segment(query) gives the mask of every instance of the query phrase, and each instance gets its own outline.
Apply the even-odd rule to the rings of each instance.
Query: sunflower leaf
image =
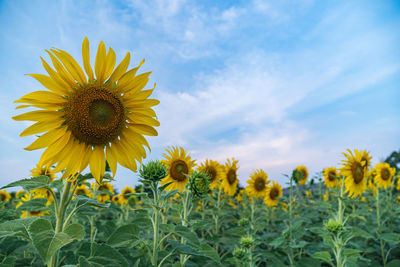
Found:
[[[117,246],[124,246],[128,243],[134,241],[138,239],[139,229],[137,225],[135,224],[127,224],[129,225],[124,225],[118,228],[111,234],[107,240],[107,244],[114,247]]]
[[[43,175],[35,177],[26,179],[19,180],[2,187],[1,189],[20,186],[26,191],[28,191],[39,188],[48,188],[50,183],[50,180],[48,176]]]

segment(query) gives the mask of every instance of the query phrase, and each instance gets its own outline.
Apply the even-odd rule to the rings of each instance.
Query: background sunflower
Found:
[[[263,198],[264,197],[267,190],[267,186],[270,182],[268,179],[267,173],[261,169],[255,171],[250,175],[250,179],[247,180],[248,185],[246,188],[246,192],[249,197],[259,198]]]
[[[376,171],[375,179],[374,180],[376,184],[380,187],[385,189],[391,186],[393,182],[393,178],[395,174],[396,170],[397,169],[390,167],[391,166],[387,163],[383,163],[381,162],[376,165],[375,166],[374,168]]]
[[[362,194],[366,190],[367,178],[368,171],[367,162],[365,159],[365,154],[357,150],[354,150],[354,155],[351,150],[347,149],[348,153],[343,153],[347,160],[342,160],[343,167],[340,169],[341,173],[345,178],[344,184],[345,183],[346,190],[345,192],[349,194],[349,196],[354,198]]]
[[[210,178],[210,184],[209,186],[211,190],[219,187],[222,180],[225,174],[224,171],[225,173],[224,167],[216,161],[208,159],[206,159],[205,162],[201,163],[198,167],[199,171],[207,174]]]
[[[336,167],[328,167],[323,170],[324,179],[324,183],[326,187],[331,188],[335,188],[339,186],[338,173],[338,169],[337,171]]]
[[[225,174],[222,180],[222,181],[221,185],[225,193],[231,196],[235,195],[239,181],[237,173],[237,171],[239,167],[237,166],[238,162],[238,161],[233,158],[232,159],[232,160],[228,159],[224,167],[225,169]]]
[[[280,184],[275,182],[276,181],[272,181],[272,185],[268,186],[264,199],[265,205],[266,203],[269,207],[276,206],[279,201],[279,197],[282,197],[283,195],[282,188]]]

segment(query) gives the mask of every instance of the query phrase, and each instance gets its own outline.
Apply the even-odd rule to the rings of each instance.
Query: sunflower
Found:
[[[15,196],[16,196],[17,199],[21,199],[21,197],[26,193],[22,190],[18,190],[20,191],[17,191]]]
[[[369,173],[369,175],[367,183],[367,189],[371,191],[372,191],[372,195],[375,196],[378,190],[376,186],[375,178],[376,176],[376,169],[374,166]]]
[[[400,191],[400,172],[397,176],[397,183],[396,190]]]
[[[265,197],[264,198],[264,202],[270,207],[272,206],[276,206],[279,200],[280,199],[278,198],[283,196],[282,188],[280,184],[273,181],[272,183],[273,184],[268,186]]]
[[[382,163],[382,162],[378,164],[373,168],[376,170],[375,182],[376,181],[377,186],[385,189],[391,186],[392,184],[393,178],[397,169],[390,167],[391,166],[387,163]]]
[[[95,190],[97,186],[97,191],[96,193],[98,202],[103,204],[111,199],[110,196],[110,195],[114,194],[114,188],[112,184],[104,182],[100,184],[92,183],[92,189]]]
[[[367,162],[363,156],[365,157],[365,154],[358,150],[354,150],[354,155],[351,150],[347,149],[348,153],[349,154],[343,153],[347,160],[342,160],[343,167],[340,169],[343,176],[346,177],[344,182],[345,184],[346,190],[345,192],[349,194],[350,197],[354,198],[362,194],[366,190],[367,178],[368,171]]]
[[[324,179],[324,183],[326,187],[331,188],[335,188],[339,187],[339,182],[337,177],[339,176],[337,171],[336,167],[328,167],[323,170]]]
[[[86,196],[90,198],[93,198],[93,194],[89,187],[88,186],[84,184],[80,184],[80,186],[79,184],[75,190],[74,194],[77,195]]]
[[[20,217],[22,218],[33,217],[38,217],[43,216],[51,213],[48,211],[40,211],[42,210],[34,211],[24,211],[26,210],[22,211],[22,213]]]
[[[125,188],[121,190],[120,197],[120,202],[122,205],[126,205],[128,203],[128,199],[129,199],[131,195],[128,195],[136,192],[132,187],[127,186]]]
[[[248,180],[247,181],[248,185],[246,188],[246,192],[249,197],[259,198],[263,198],[265,195],[267,189],[267,185],[269,184],[267,173],[261,169],[257,170],[250,175],[250,179]]]
[[[170,149],[166,149],[167,154],[163,154],[165,160],[160,160],[166,167],[168,169],[167,176],[159,182],[163,185],[170,183],[172,183],[167,186],[166,190],[170,191],[173,190],[178,189],[182,192],[188,182],[188,179],[186,175],[191,176],[192,170],[195,165],[195,160],[191,160],[191,156],[186,154],[188,153],[182,147],[178,148],[179,147],[171,147]]]
[[[159,122],[155,119],[156,114],[151,107],[160,104],[158,100],[148,99],[154,89],[142,90],[147,83],[151,72],[135,75],[144,60],[135,68],[127,71],[130,59],[129,52],[115,69],[116,58],[115,53],[110,47],[107,54],[104,43],[100,42],[97,52],[93,71],[90,64],[89,41],[85,38],[82,45],[83,64],[87,77],[82,69],[71,55],[61,49],[52,49],[48,52],[55,69],[42,59],[42,63],[49,76],[40,74],[28,74],[43,85],[47,90],[31,92],[14,103],[27,103],[16,108],[35,107],[41,109],[13,117],[14,120],[22,121],[26,120],[36,122],[21,133],[20,137],[44,133],[25,149],[30,150],[45,148],[38,165],[52,166],[56,164],[55,173],[65,169],[62,179],[81,172],[88,166],[97,182],[101,183],[103,178],[107,161],[114,176],[117,169],[117,163],[133,171],[137,171],[137,163],[147,156],[144,146],[150,147],[143,135],[157,136],[157,132],[153,126],[159,126]]]
[[[199,171],[207,174],[210,178],[210,184],[209,186],[211,190],[219,187],[220,183],[224,176],[224,167],[217,162],[217,161],[206,159],[205,162],[200,164],[198,168]]]
[[[364,161],[365,163],[364,167],[369,168],[371,166],[371,162],[372,158],[369,154],[369,152],[365,150],[360,151],[359,152],[361,155],[361,161]],[[358,151],[356,148],[355,151]]]
[[[295,180],[298,185],[304,185],[306,182],[308,178],[308,171],[306,167],[304,166],[297,166],[295,169],[299,175],[298,177],[295,177]]]
[[[230,196],[234,196],[236,192],[237,188],[237,186],[239,182],[237,174],[237,171],[239,167],[237,166],[238,162],[238,161],[233,158],[232,159],[232,160],[228,159],[224,167],[225,167],[225,174],[222,180],[222,181],[221,185],[225,193],[229,195]]]
[[[120,204],[121,196],[119,195],[114,195],[112,198],[112,202],[115,204],[119,205]]]
[[[54,201],[54,200],[53,196],[49,190],[50,189],[44,188],[37,188],[39,189],[34,189],[30,191],[31,194],[33,199],[37,199],[42,198],[47,199],[46,206],[47,206],[51,205]]]
[[[11,197],[11,195],[5,190],[0,190],[0,203],[4,202],[4,200],[7,204],[10,201]]]
[[[34,177],[35,177],[43,175],[48,176],[50,180],[50,182],[53,182],[55,178],[57,178],[54,171],[50,169],[50,166],[45,166],[37,164],[36,167],[31,170],[31,176]]]

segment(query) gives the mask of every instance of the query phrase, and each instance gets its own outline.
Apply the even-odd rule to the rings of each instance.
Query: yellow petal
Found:
[[[56,104],[61,103],[65,103],[67,100],[61,96],[52,92],[46,91],[34,91],[22,97],[18,100],[14,101],[14,103],[30,103],[35,104],[39,103],[39,104],[43,103]]]
[[[12,117],[12,119],[16,120],[17,121],[43,121],[50,120],[54,119],[59,118],[63,115],[63,113],[55,111],[41,110],[36,110]]]
[[[107,79],[112,73],[114,69],[116,61],[116,56],[114,51],[110,46],[109,51],[106,57],[105,73],[104,78],[105,79]]]
[[[143,100],[148,98],[152,93],[154,90],[155,86],[155,84],[153,89],[150,89],[136,92],[134,95],[135,99],[143,99]]]
[[[74,87],[72,87],[62,79],[58,73],[52,69],[46,61],[42,58],[41,57],[42,64],[49,75],[53,80],[54,82],[58,84],[60,88],[64,88],[65,92],[67,92],[67,93]]]
[[[122,91],[123,93],[128,94],[134,94],[141,90],[146,85],[149,80],[149,75],[150,77],[151,72],[146,72],[148,73],[143,73],[139,75],[134,77],[127,81],[123,85],[117,84],[117,89]]]
[[[155,119],[151,117],[145,116],[139,113],[132,112],[127,114],[126,115],[126,116],[131,123],[141,124],[145,124],[151,126],[160,126],[160,123]]]
[[[87,145],[84,154],[81,164],[80,168],[79,168],[81,173],[87,166],[88,166],[90,158],[91,158],[92,152],[92,147],[91,145]]]
[[[82,85],[87,83],[87,80],[85,75],[83,71],[79,65],[71,55],[65,51],[64,51],[60,49],[54,50],[56,49],[51,49],[51,50],[60,60],[63,64],[67,70],[78,83]]]
[[[70,154],[69,160],[65,171],[66,177],[68,177],[71,175],[75,175],[80,169],[81,164],[84,156],[83,152],[84,153],[86,149],[86,145],[84,143],[74,142],[74,147]]]
[[[158,105],[160,102],[159,100],[153,99],[140,100],[132,99],[133,100],[128,100],[124,102],[124,106],[129,109],[142,108],[150,108],[150,107]]]
[[[26,74],[34,78],[38,81],[45,87],[50,90],[58,94],[64,94],[68,92],[63,88],[59,86],[56,82],[54,82],[52,78],[48,76],[40,74]]]
[[[136,172],[137,168],[137,163],[136,165],[135,159],[129,156],[129,154],[123,146],[121,146],[120,142],[113,142],[111,148],[114,151],[118,158],[118,162],[123,166],[135,172]]]
[[[15,108],[18,109],[29,107],[35,107],[43,109],[50,110],[54,111],[59,110],[64,106],[60,104],[54,104],[44,103],[46,104],[34,103],[36,104],[26,105],[20,105]]]
[[[99,183],[103,182],[102,181],[105,169],[105,158],[104,151],[103,147],[99,146],[95,146],[91,157],[89,161],[90,163],[90,169],[93,176],[96,180]]]
[[[146,135],[151,136],[157,136],[158,134],[157,132],[153,127],[141,124],[129,124],[135,132]]]
[[[65,127],[61,127],[63,128],[57,128],[50,131],[42,135],[32,143],[32,144],[24,149],[30,151],[43,148],[48,146],[58,140],[61,136],[65,134],[67,128]]]
[[[64,170],[67,166],[68,163],[71,156],[71,153],[75,147],[75,142],[73,138],[70,138],[68,142],[63,149],[58,151],[53,157],[53,159],[48,163],[57,163],[57,165],[53,170],[54,172],[58,172]],[[65,177],[63,174],[63,178]]]
[[[29,135],[36,134],[51,130],[60,126],[63,122],[63,120],[57,118],[57,119],[46,121],[41,121],[34,124],[25,129],[20,135],[20,137],[28,136]]]
[[[60,137],[57,141],[50,145],[48,147],[43,153],[40,159],[39,164],[40,165],[45,165],[48,163],[52,164],[52,163],[56,162],[54,159],[55,155],[57,155],[60,151],[64,151],[71,138],[71,132],[67,131],[65,134]]]
[[[137,108],[130,111],[131,112],[135,114],[140,115],[140,116],[143,115],[151,117],[153,117],[157,118],[155,111],[150,108],[140,108],[142,109]]]
[[[130,140],[134,141],[141,145],[143,144],[144,145],[151,151],[150,147],[146,139],[140,134],[139,134],[136,132],[130,127],[126,128],[124,131],[129,141]]]
[[[130,53],[128,52],[125,57],[116,68],[110,77],[109,82],[111,85],[113,84],[121,78],[121,77],[126,71],[129,65],[130,59]]]
[[[137,71],[144,62],[144,60],[142,60],[142,62],[136,67],[123,74],[120,79],[119,79],[117,84],[117,88],[119,88],[122,90],[131,83],[134,79]]]
[[[56,70],[59,76],[60,77],[71,87],[75,87],[76,85],[75,79],[71,75],[64,67],[54,55],[47,50],[45,50],[49,55]]]
[[[95,72],[97,80],[97,81],[101,83],[104,82],[105,78],[104,77],[105,71],[106,49],[104,44],[103,41],[101,41],[98,47],[98,48],[95,61]]]
[[[82,44],[82,55],[84,68],[89,78],[89,82],[93,82],[94,80],[94,76],[92,68],[90,64],[90,57],[89,46],[89,42],[87,37],[85,37]]]
[[[115,177],[117,168],[117,157],[113,152],[108,144],[106,146],[106,158],[111,170],[113,174],[113,177]]]

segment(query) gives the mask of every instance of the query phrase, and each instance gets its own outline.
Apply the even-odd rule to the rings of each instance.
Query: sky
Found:
[[[158,83],[152,97],[161,101],[155,109],[161,125],[158,129],[159,136],[148,138],[151,148],[146,159],[161,159],[167,146],[183,146],[198,164],[208,158],[224,163],[228,157],[238,159],[240,184],[244,187],[250,174],[257,169],[265,169],[270,179],[284,184],[288,181],[283,174],[289,174],[297,165],[306,165],[312,176],[329,166],[339,166],[346,148],[369,150],[375,164],[400,147],[400,3],[396,1],[314,1],[310,0],[288,1],[264,1],[258,0],[236,1],[187,1],[183,0],[109,1],[13,1],[0,0],[0,128],[0,187],[21,178],[27,178],[44,150],[28,151],[23,150],[36,138],[18,136],[30,123],[13,121],[11,117],[20,114],[13,101],[30,92],[43,89],[39,83],[24,73],[45,73],[39,57],[50,59],[44,50],[56,47],[67,51],[81,63],[81,44],[85,36],[89,38],[92,63],[100,40],[114,49],[119,63],[128,51],[133,55],[130,68],[135,67],[144,57],[145,63],[141,68],[141,72],[152,71],[147,88]],[[114,185],[118,188],[137,184],[137,174],[119,166]]]

